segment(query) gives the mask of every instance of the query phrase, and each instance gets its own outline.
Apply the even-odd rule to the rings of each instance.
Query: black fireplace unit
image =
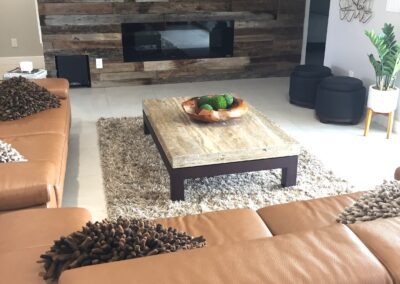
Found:
[[[70,87],[90,87],[91,85],[90,71],[89,62],[89,55],[57,55],[55,58],[56,63],[57,75],[58,78],[64,78],[68,80]]]
[[[125,23],[121,25],[122,31],[123,54],[125,62],[186,59],[208,58],[229,57],[233,56],[234,26],[234,21],[189,21],[187,22],[140,23]]]

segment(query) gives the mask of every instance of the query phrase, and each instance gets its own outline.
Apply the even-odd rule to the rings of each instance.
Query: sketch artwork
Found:
[[[358,19],[360,22],[365,23],[369,21],[371,19],[372,15],[372,0],[341,0],[339,1],[340,11],[340,19],[342,20],[346,20],[350,22],[354,19]]]

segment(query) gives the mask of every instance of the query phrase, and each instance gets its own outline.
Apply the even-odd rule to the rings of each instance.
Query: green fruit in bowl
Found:
[[[224,94],[224,97],[226,101],[228,107],[229,107],[233,104],[234,100],[234,97],[230,94]]]
[[[203,96],[199,98],[198,102],[198,106],[200,107],[205,104],[209,104],[210,98],[207,96]]]
[[[227,102],[224,96],[220,95],[219,95],[211,98],[209,103],[213,108],[215,110],[222,109],[226,109],[227,107]]]
[[[204,104],[200,106],[200,109],[209,110],[209,111],[213,110],[213,107],[211,105],[207,104]]]

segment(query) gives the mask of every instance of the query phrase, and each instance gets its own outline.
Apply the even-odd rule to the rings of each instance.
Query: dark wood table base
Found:
[[[175,201],[184,200],[184,179],[206,177],[228,174],[249,172],[282,168],[282,173],[281,184],[285,187],[296,185],[297,174],[298,156],[292,156],[244,161],[230,163],[226,163],[180,168],[172,168],[172,167],[144,111],[143,113],[144,127],[144,134],[151,134],[151,135],[159,151],[170,176],[170,184],[171,200]]]

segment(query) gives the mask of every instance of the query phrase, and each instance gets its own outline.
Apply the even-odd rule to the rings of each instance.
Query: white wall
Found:
[[[4,72],[12,69],[18,66],[20,61],[28,60],[33,62],[35,68],[44,68],[44,63],[43,50],[41,40],[41,35],[38,22],[37,5],[36,0],[0,0],[0,81]],[[11,38],[16,38],[18,42],[18,47],[11,47]]]
[[[40,41],[40,32],[38,22],[37,9],[36,0],[0,0],[0,57],[23,56],[38,56],[43,55],[42,45]],[[18,41],[18,47],[11,47],[11,38],[16,38]]]
[[[395,27],[397,39],[400,43],[400,13],[386,12],[386,0],[375,0],[372,8],[374,13],[372,19],[366,24],[360,23],[357,19],[350,22],[340,20],[339,15],[339,0],[331,0],[330,12],[328,24],[328,30],[324,64],[332,68],[335,75],[348,75],[349,70],[354,71],[354,76],[363,80],[365,87],[374,83],[374,71],[366,55],[372,53],[376,54],[375,49],[364,34],[364,30],[374,30],[379,33],[385,22],[392,23]],[[395,125],[395,130],[400,131],[400,113],[398,112],[396,116],[397,123]],[[382,118],[378,118],[378,122],[386,124],[386,120],[382,120]]]

